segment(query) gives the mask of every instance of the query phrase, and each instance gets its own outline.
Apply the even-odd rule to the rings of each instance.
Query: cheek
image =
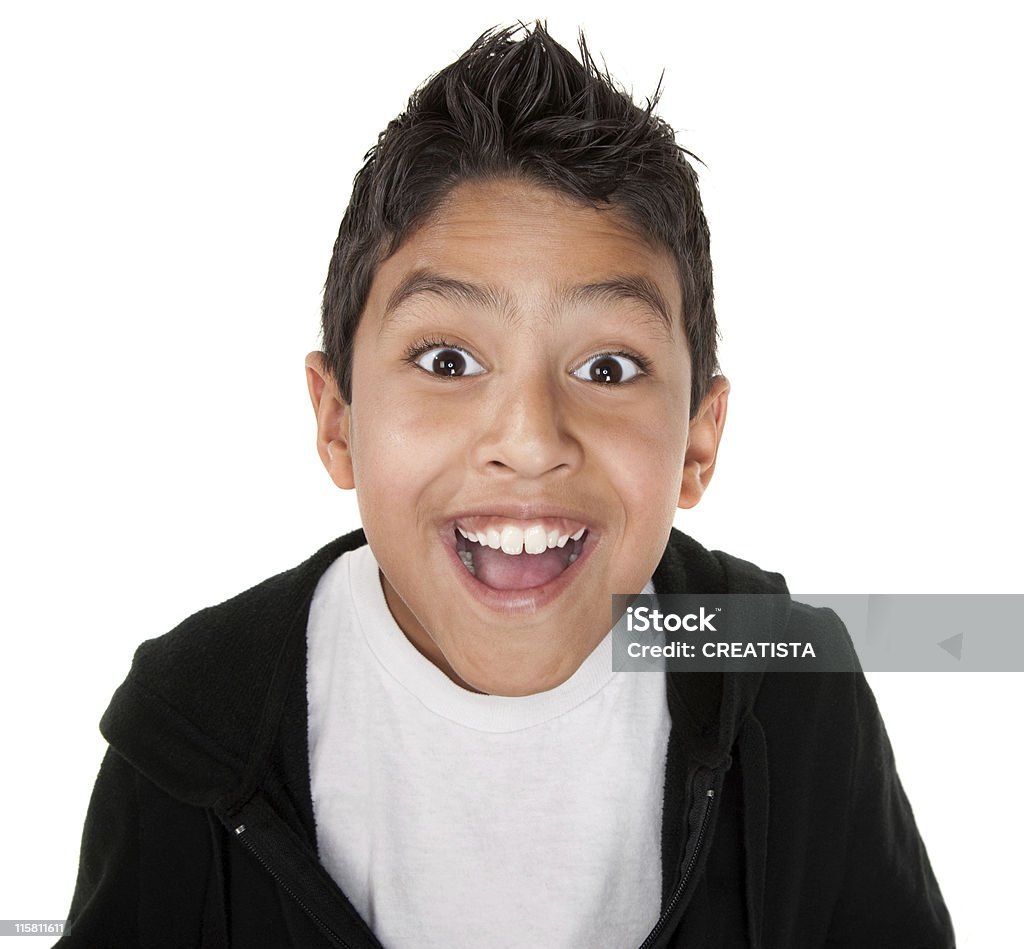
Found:
[[[657,411],[658,406],[647,406],[644,411],[636,412],[617,425],[604,427],[602,437],[605,441],[603,456],[618,459],[616,467],[620,474],[619,480],[625,485],[631,485],[638,499],[650,499],[652,495],[677,493],[681,481],[686,450],[687,428],[682,420],[682,414],[669,411]]]
[[[377,549],[397,549],[399,556],[412,535],[429,526],[440,505],[455,493],[463,470],[457,460],[460,456],[458,432],[466,432],[466,426],[453,426],[452,413],[444,411],[429,400],[407,398],[383,387],[367,388],[354,397],[352,419],[352,457],[356,494],[364,528]]]
[[[370,328],[370,321],[364,319],[356,337],[352,371],[352,446],[354,461],[368,473],[370,469],[386,469],[388,456],[413,449],[417,431],[425,422],[423,409],[407,396],[403,381],[403,373],[396,354],[381,346]]]

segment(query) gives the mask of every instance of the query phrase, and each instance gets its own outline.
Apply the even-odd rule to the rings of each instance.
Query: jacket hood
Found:
[[[337,557],[366,543],[360,529],[331,542],[299,566],[278,575],[225,602],[196,613],[167,634],[141,644],[126,680],[116,691],[99,727],[112,747],[165,792],[188,804],[225,810],[243,802],[267,776],[267,767],[285,720],[294,739],[277,748],[286,759],[282,781],[308,800],[308,768],[305,744],[305,636],[309,608],[320,576]],[[760,674],[669,673],[668,700],[673,723],[688,732],[687,752],[691,765],[720,766],[727,758],[752,708],[762,679]],[[674,528],[653,579],[657,592],[787,592],[783,577],[721,552],[711,552]],[[783,630],[789,614],[776,597],[767,597],[775,612],[769,621]]]
[[[286,714],[299,712],[305,732],[305,636],[309,608],[320,577],[337,557],[366,543],[360,529],[326,545],[306,561],[222,603],[192,615],[168,633],[138,646],[128,676],[113,697],[99,725],[102,733],[112,747],[162,790],[187,804],[224,810],[244,801],[265,774],[266,763]],[[282,749],[287,759],[308,777],[304,739],[300,749],[290,743]]]

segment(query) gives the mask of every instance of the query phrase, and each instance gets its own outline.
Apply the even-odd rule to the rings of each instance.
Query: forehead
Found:
[[[549,189],[528,183],[502,180],[457,185],[430,218],[402,243],[398,250],[378,267],[367,305],[383,321],[421,291],[464,298],[482,294],[486,298],[467,302],[490,304],[509,313],[522,309],[550,313],[564,304],[592,300],[628,300],[655,313],[668,336],[682,335],[682,291],[674,259],[667,250],[652,244],[612,208],[593,208]]]

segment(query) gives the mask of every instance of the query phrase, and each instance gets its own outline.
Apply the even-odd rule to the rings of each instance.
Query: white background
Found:
[[[485,27],[541,16],[566,46],[584,25],[592,47],[640,98],[666,69],[661,112],[708,167],[699,170],[713,241],[723,366],[735,386],[716,480],[701,506],[676,522],[703,542],[784,572],[795,592],[1021,592],[1019,450],[1022,215],[1019,34],[1010,3],[672,4],[633,3],[482,3],[429,6],[310,4],[5,4],[0,16],[2,341],[0,381],[3,411],[3,774],[0,918],[64,918],[73,889],[81,824],[104,744],[95,727],[136,646],[192,612],[293,564],[357,522],[353,497],[334,488],[318,462],[301,360],[318,345],[318,300],[335,234],[359,160],[417,83],[458,55]],[[1020,827],[1019,674],[872,675],[903,778],[964,947],[1007,945],[1018,933]]]

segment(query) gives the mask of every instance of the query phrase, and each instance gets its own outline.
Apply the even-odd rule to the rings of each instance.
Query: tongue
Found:
[[[472,545],[473,561],[476,578],[489,587],[501,590],[526,589],[541,586],[553,580],[567,568],[568,551],[564,548],[550,548],[539,554],[506,555],[503,551],[480,545]]]

